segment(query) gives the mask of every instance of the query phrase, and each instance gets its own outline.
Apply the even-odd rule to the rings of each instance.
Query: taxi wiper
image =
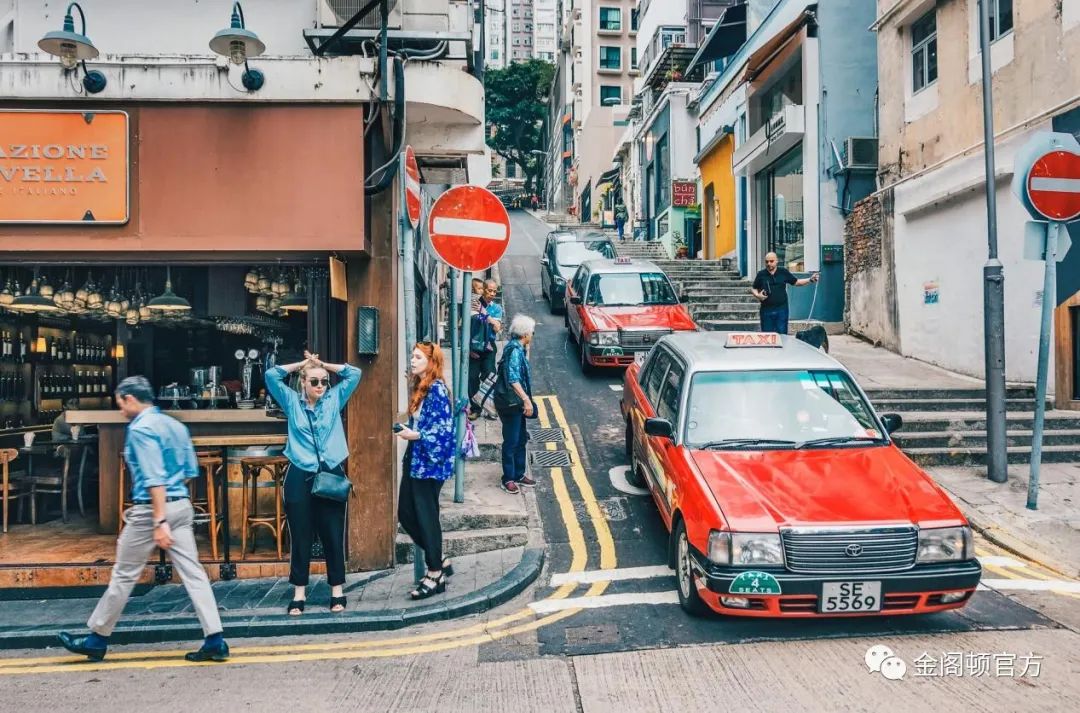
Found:
[[[802,442],[797,445],[798,450],[811,447],[822,447],[860,443],[880,443],[881,439],[877,438],[861,436],[836,436],[832,437],[828,437],[813,439]]]
[[[791,448],[797,445],[795,441],[779,439],[751,438],[731,438],[707,442],[699,447],[701,450],[713,449],[720,450],[758,447],[781,448]]]

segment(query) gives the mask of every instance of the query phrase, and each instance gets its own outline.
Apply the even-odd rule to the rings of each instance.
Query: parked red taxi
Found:
[[[593,366],[624,367],[633,363],[636,354],[644,354],[663,336],[674,332],[696,330],[697,326],[680,300],[665,273],[652,262],[627,258],[589,260],[582,263],[566,288],[564,321],[572,339],[579,345],[579,356],[583,371],[589,372]]]
[[[774,617],[926,613],[962,607],[976,590],[981,574],[967,521],[948,495],[900,450],[888,435],[903,423],[897,414],[877,415],[849,372],[836,360],[793,337],[759,333],[696,332],[666,336],[625,374],[622,410],[626,425],[626,448],[634,476],[646,482],[670,532],[670,560],[677,573],[680,604],[695,616],[711,610],[731,615]]]

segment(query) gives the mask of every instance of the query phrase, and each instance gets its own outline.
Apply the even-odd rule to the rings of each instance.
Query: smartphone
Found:
[[[404,430],[405,427],[400,423],[394,423],[392,427],[394,433],[398,433],[403,430]]]

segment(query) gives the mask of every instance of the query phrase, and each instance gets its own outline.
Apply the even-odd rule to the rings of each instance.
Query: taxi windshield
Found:
[[[556,248],[556,258],[559,265],[565,267],[575,267],[588,260],[596,259],[613,258],[614,254],[611,243],[605,240],[600,241],[578,242],[569,242],[559,243]]]
[[[863,398],[848,375],[838,370],[704,372],[693,375],[688,396],[685,442],[689,448],[727,449],[750,448],[755,450],[776,449],[854,447],[882,444],[886,442],[871,408]]]
[[[589,285],[585,302],[591,306],[672,305],[678,304],[678,299],[663,273],[610,273],[594,275]]]

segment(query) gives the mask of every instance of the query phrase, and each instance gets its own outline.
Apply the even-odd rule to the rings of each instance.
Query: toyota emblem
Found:
[[[845,549],[845,554],[849,557],[855,558],[860,556],[863,550],[862,546],[856,543],[848,545]]]

